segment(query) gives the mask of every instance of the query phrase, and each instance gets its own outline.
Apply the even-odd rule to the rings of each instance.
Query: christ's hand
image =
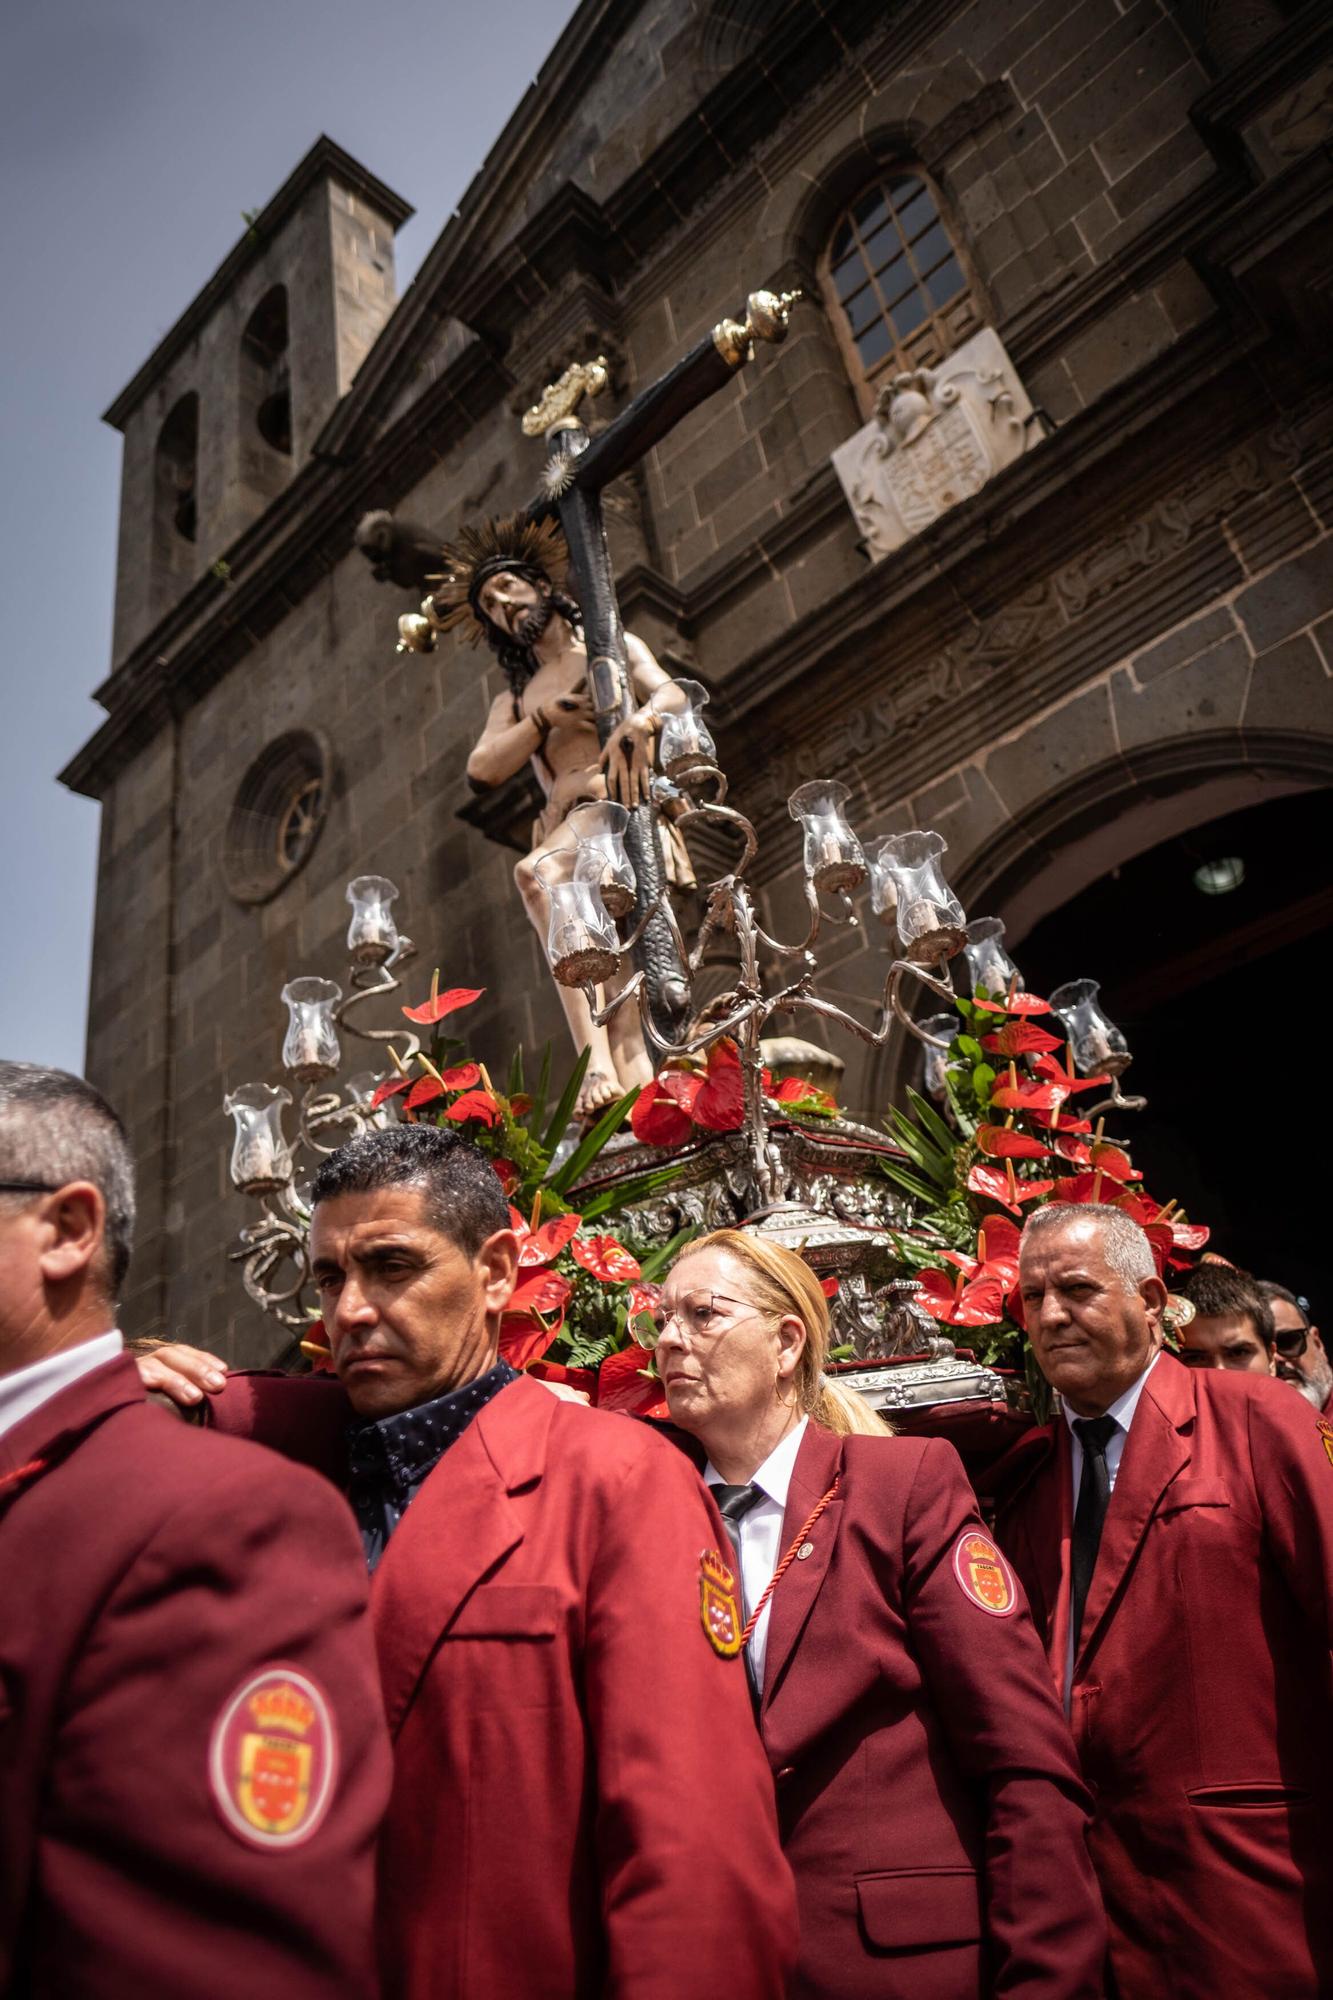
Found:
[[[628,717],[619,724],[602,751],[600,761],[611,797],[631,810],[648,799],[653,765],[653,730],[650,722],[638,714]]]

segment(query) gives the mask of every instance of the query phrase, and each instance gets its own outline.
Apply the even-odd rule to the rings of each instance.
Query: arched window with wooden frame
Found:
[[[867,185],[838,219],[820,264],[820,279],[853,384],[867,414],[883,381],[912,368],[937,365],[982,325],[982,317],[961,254],[946,225],[935,190],[922,169],[907,164],[885,170]]]

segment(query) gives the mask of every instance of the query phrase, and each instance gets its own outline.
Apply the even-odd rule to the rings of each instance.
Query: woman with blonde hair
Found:
[[[723,1230],[689,1244],[668,1275],[657,1317],[657,1364],[674,1424],[694,1439],[733,1545],[740,1642],[775,1783],[785,1849],[796,1878],[803,1935],[792,2000],[975,2000],[1000,1993],[1069,2000],[1101,1994],[1105,1923],[1085,1844],[1089,1803],[1041,1648],[1016,1579],[979,1518],[960,1460],[947,1442],[896,1437],[856,1394],[826,1377],[830,1314],[820,1285],[802,1258],[747,1231]]]

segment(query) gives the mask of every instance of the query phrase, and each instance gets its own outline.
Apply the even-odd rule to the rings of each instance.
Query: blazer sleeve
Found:
[[[720,1520],[692,1467],[664,1440],[642,1437],[626,1474],[606,1493],[588,1591],[585,1648],[586,1701],[597,1772],[596,1838],[608,1948],[607,2000],[678,2000],[681,1993],[726,1994],[729,2000],[781,2000],[796,1953],[795,1894],[791,1874],[780,1847],[771,1777],[755,1724],[742,1662],[718,1655],[705,1632],[700,1593],[700,1554],[727,1546]]]
[[[1325,1647],[1333,1648],[1333,1425],[1286,1385],[1262,1383],[1263,1394],[1248,1400],[1250,1460],[1263,1514],[1263,1531],[1285,1580]]]
[[[215,1442],[200,1453],[191,1503],[174,1509],[132,1556],[103,1606],[70,1675],[52,1755],[41,1830],[50,1949],[61,1991],[106,1995],[105,1957],[126,1975],[116,1991],[234,2000],[237,1994],[280,1994],[287,2000],[371,2000],[377,1990],[373,1946],[374,1839],[389,1795],[390,1768],[358,1536],[346,1504],[315,1475]],[[41,1987],[43,1940],[36,1940],[34,1990]]]
[[[1044,1996],[1044,2000],[1091,2000],[1102,1993],[1106,1934],[1101,1901],[1085,1842],[1090,1802],[1021,1587],[981,1521],[961,1463],[947,1442],[926,1443],[905,1509],[902,1573],[908,1636],[959,1764],[989,1797],[983,1897],[995,1995]]]

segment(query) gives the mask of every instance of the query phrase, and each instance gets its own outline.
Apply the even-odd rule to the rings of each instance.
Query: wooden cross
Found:
[[[602,746],[634,706],[621,618],[603,519],[602,494],[606,485],[644,456],[689,412],[727,383],[750,356],[756,339],[779,343],[787,333],[790,309],[801,294],[760,291],[749,295],[743,320],[725,319],[670,371],[643,392],[593,441],[576,413],[584,395],[595,396],[608,385],[606,360],[574,364],[521,420],[525,436],[544,436],[550,449],[541,492],[527,510],[536,519],[556,513],[568,545],[588,657],[588,687]],[[642,972],[654,1024],[667,1039],[678,1039],[689,1009],[689,982],[666,919],[660,911],[647,924],[633,956]],[[652,806],[644,804],[632,811],[625,841],[637,879],[636,926],[663,888],[663,863]]]

